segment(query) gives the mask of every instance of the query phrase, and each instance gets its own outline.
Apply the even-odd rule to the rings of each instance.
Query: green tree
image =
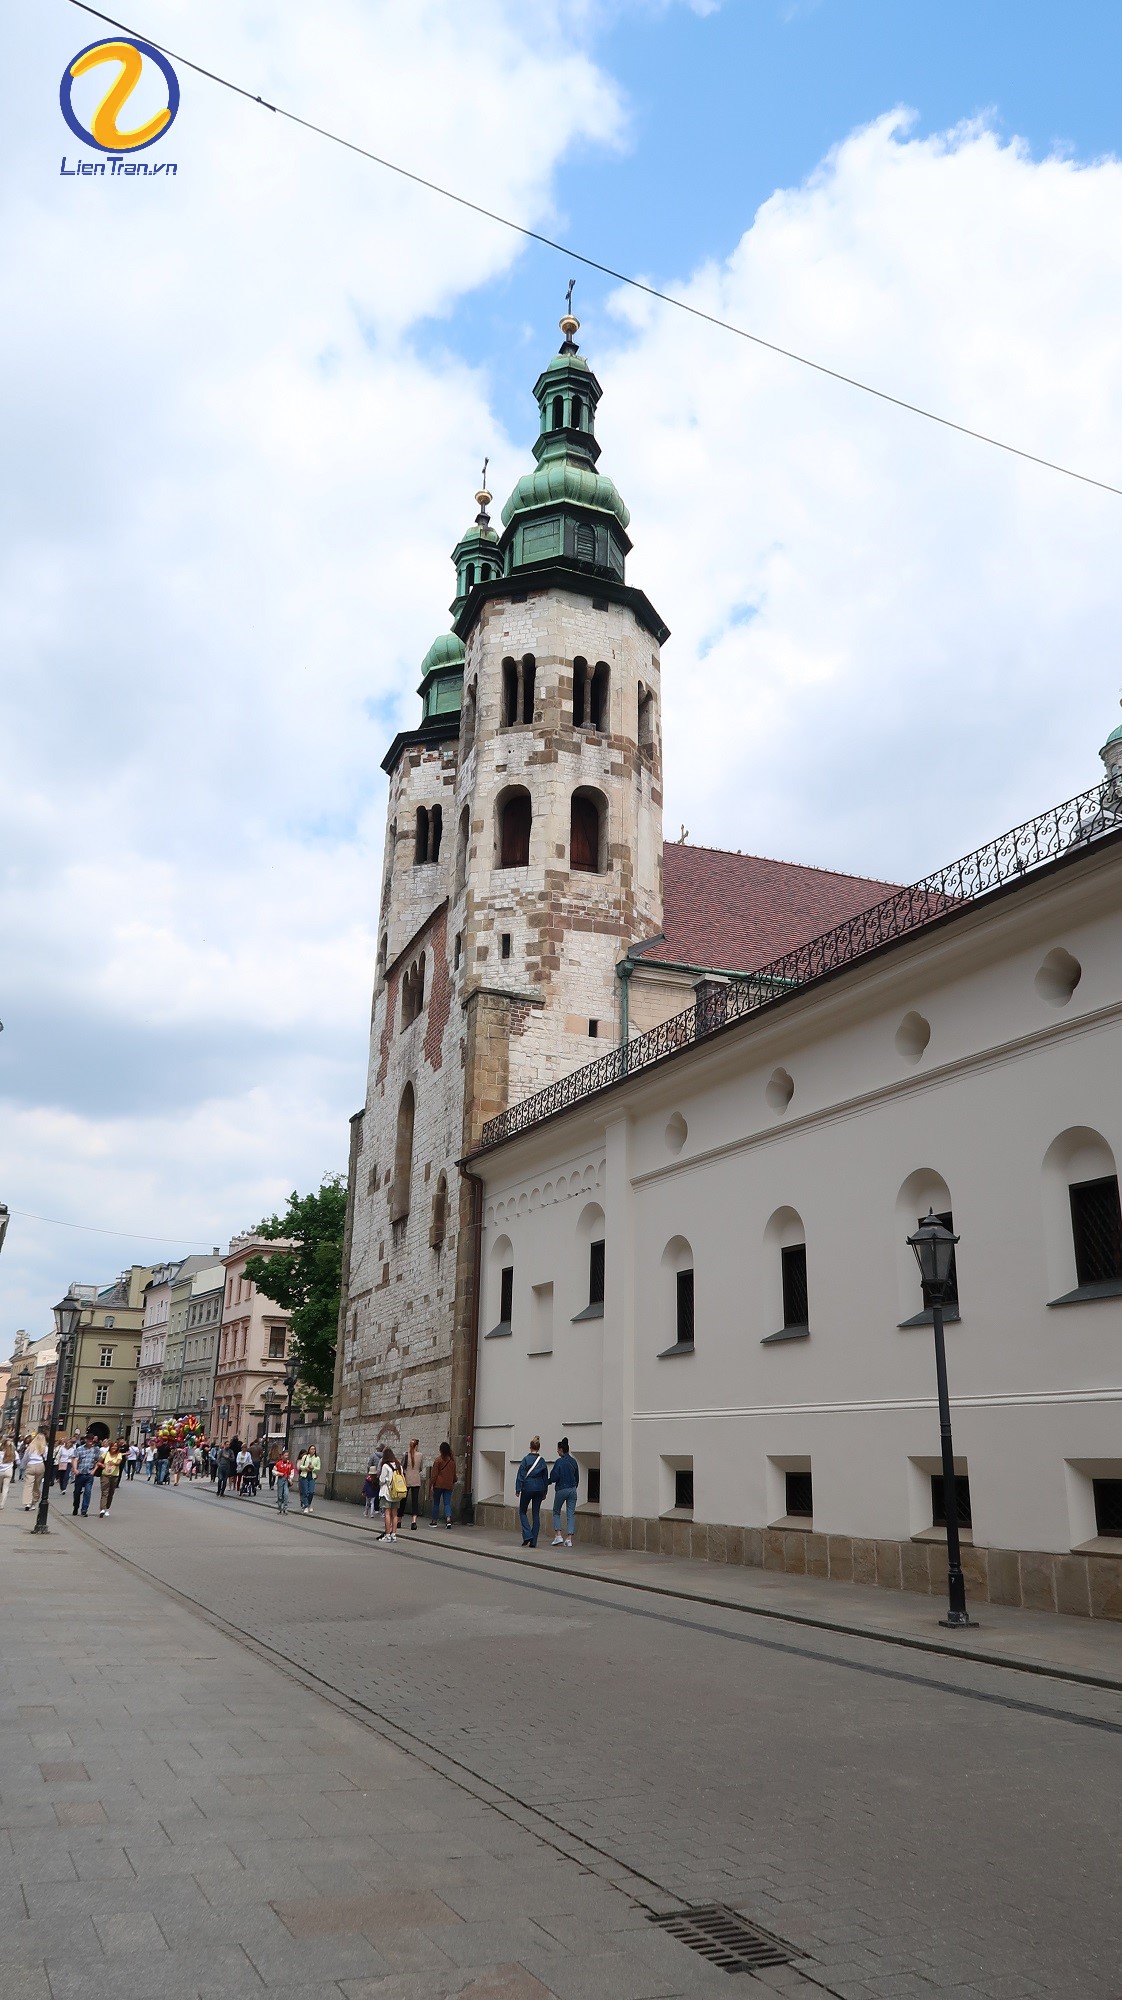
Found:
[[[299,1365],[299,1380],[318,1396],[328,1400],[332,1394],[341,1283],[343,1237],[347,1194],[344,1176],[326,1175],[318,1190],[301,1197],[293,1190],[285,1213],[264,1219],[257,1227],[257,1233],[269,1239],[285,1239],[292,1246],[253,1256],[246,1261],[245,1273],[263,1294],[292,1315],[292,1350]]]

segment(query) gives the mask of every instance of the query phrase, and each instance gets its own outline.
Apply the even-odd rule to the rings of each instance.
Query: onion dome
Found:
[[[505,574],[548,564],[597,571],[621,581],[630,544],[626,533],[630,514],[613,482],[595,468],[601,449],[595,434],[595,415],[603,390],[573,338],[580,324],[569,310],[559,321],[564,343],[535,382],[534,394],[539,406],[540,428],[534,447],[535,469],[523,475],[503,507]]]
[[[453,550],[452,559],[456,567],[457,589],[451,608],[454,616],[458,616],[473,588],[478,584],[487,582],[502,573],[502,556],[498,535],[491,523],[487,509],[493,497],[485,485],[488,461],[484,459],[481,487],[475,494],[478,510],[473,524]]]
[[[462,640],[453,632],[445,632],[436,638],[426,653],[421,667],[422,679],[418,689],[423,705],[423,724],[437,717],[458,714],[461,708],[465,652]]]

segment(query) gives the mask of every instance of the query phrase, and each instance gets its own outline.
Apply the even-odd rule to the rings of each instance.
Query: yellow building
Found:
[[[151,1267],[133,1265],[112,1284],[103,1288],[73,1284],[69,1290],[84,1302],[61,1427],[69,1435],[93,1433],[106,1437],[129,1436],[137,1387],[145,1288],[152,1276]]]

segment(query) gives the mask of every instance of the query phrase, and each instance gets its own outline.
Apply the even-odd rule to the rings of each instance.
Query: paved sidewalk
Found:
[[[545,1526],[537,1551],[522,1551],[513,1535],[479,1527],[446,1529],[421,1523],[417,1539],[438,1541],[449,1549],[525,1566],[564,1567],[566,1572],[621,1587],[681,1596],[687,1599],[964,1658],[1079,1679],[1122,1690],[1122,1623],[1037,1613],[985,1604],[972,1609],[977,1628],[957,1634],[941,1629],[942,1601],[917,1594],[637,1552],[608,1550],[592,1543],[580,1543],[572,1550],[553,1550]],[[313,1519],[329,1519],[362,1533],[377,1534],[381,1519],[368,1520],[358,1506],[316,1499]],[[266,1491],[256,1498],[235,1502],[246,1507],[273,1505]]]
[[[729,1991],[726,1976],[651,1925],[623,1868],[620,1888],[546,1843],[496,1794],[494,1804],[392,1743],[91,1546],[91,1533],[71,1526],[66,1501],[48,1539],[34,1538],[22,1509],[0,1513],[0,1599],[4,1605],[0,1717],[0,2000],[321,2000],[550,2000],[618,2000]],[[813,1991],[788,1969],[737,1982],[746,1996]],[[153,1517],[178,1502],[142,1496]],[[106,1550],[117,1511],[109,1524],[93,1524]]]

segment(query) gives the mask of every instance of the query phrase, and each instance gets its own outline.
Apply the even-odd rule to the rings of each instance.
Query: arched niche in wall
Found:
[[[393,1180],[391,1190],[391,1221],[395,1223],[402,1221],[408,1216],[410,1206],[415,1114],[415,1095],[412,1083],[406,1083],[400,1100],[395,1141]]]
[[[947,1182],[934,1168],[922,1167],[913,1171],[902,1184],[897,1196],[894,1210],[898,1324],[923,1320],[925,1308],[916,1260],[906,1241],[930,1210],[942,1218],[951,1217],[951,1225],[958,1232],[954,1217],[952,1195]],[[957,1259],[954,1296],[948,1295],[944,1317],[955,1318],[958,1312]]]
[[[603,1209],[598,1202],[588,1202],[581,1208],[576,1227],[576,1254],[577,1290],[573,1319],[580,1321],[603,1317],[606,1263],[605,1218]]]
[[[533,812],[530,794],[525,787],[513,786],[503,791],[496,802],[496,850],[495,865],[499,868],[523,868],[529,865]]]
[[[570,869],[574,872],[596,873],[605,872],[607,841],[607,802],[603,794],[591,787],[580,787],[572,794],[570,808]]]
[[[758,1293],[764,1323],[760,1336],[764,1345],[805,1337],[809,1322],[805,1228],[801,1215],[792,1205],[782,1205],[773,1212],[764,1228],[761,1278]]]
[[[486,1294],[483,1303],[483,1324],[489,1328],[488,1338],[501,1337],[510,1333],[513,1315],[514,1254],[511,1239],[504,1234],[498,1237],[488,1250],[486,1269]]]
[[[1073,1126],[1060,1133],[1049,1145],[1042,1163],[1043,1236],[1048,1299],[1055,1299],[1081,1288],[1089,1276],[1087,1249],[1108,1253],[1102,1270],[1108,1269],[1111,1238],[1114,1234],[1110,1182],[1114,1182],[1113,1202],[1117,1201],[1117,1160],[1104,1135],[1089,1126]]]

